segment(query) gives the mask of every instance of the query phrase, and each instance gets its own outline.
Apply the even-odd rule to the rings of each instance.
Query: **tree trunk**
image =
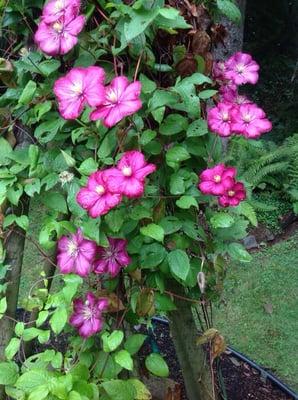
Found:
[[[189,400],[216,400],[216,397],[213,393],[211,374],[210,363],[202,346],[196,345],[196,340],[198,336],[198,330],[193,316],[191,303],[176,299],[175,302],[177,310],[172,312],[170,316],[170,328],[175,348],[183,376],[187,394]],[[178,293],[178,286],[174,286],[173,292]]]
[[[6,253],[4,264],[9,266],[9,269],[2,283],[7,283],[7,288],[5,294],[7,301],[7,309],[4,317],[0,321],[0,360],[5,359],[5,349],[12,337],[14,330],[14,322],[10,318],[15,319],[18,300],[19,288],[24,251],[26,231],[16,226],[9,232],[4,241],[4,245]],[[23,148],[32,143],[32,139],[29,133],[23,128],[15,133],[17,143],[15,148]],[[24,194],[21,198],[18,206],[13,208],[13,213],[18,216],[28,214],[29,206],[29,200],[28,196]],[[5,399],[4,387],[0,385],[0,399],[3,400]],[[5,318],[6,315],[9,318]]]

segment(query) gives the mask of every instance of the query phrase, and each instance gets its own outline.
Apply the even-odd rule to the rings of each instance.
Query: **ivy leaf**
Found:
[[[190,269],[190,265],[189,258],[185,251],[178,249],[177,250],[171,251],[168,255],[168,261],[170,269],[174,277],[178,277],[179,278],[183,281],[186,279]]]
[[[239,9],[232,1],[228,0],[217,0],[217,6],[221,13],[228,17],[231,21],[239,23],[241,20],[241,13]]]
[[[169,369],[167,364],[160,354],[154,353],[153,353],[146,357],[145,364],[146,368],[153,374],[159,377],[168,377],[169,373]]]
[[[210,221],[213,228],[228,228],[232,226],[234,222],[235,222],[233,217],[231,215],[221,212],[223,213],[218,213],[212,216]]]
[[[130,354],[127,350],[121,350],[117,352],[114,357],[116,363],[117,363],[122,367],[128,370],[132,371],[133,369],[133,362],[132,358]]]
[[[163,242],[164,238],[164,231],[162,227],[158,225],[152,223],[141,228],[140,231],[144,236],[147,236],[152,238],[160,242]]]

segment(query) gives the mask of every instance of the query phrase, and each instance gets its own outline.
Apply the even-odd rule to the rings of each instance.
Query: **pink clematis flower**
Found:
[[[75,18],[67,13],[65,13],[61,18],[50,23],[46,23],[43,19],[40,23],[34,37],[35,41],[41,50],[45,53],[51,56],[59,55],[63,55],[67,53],[76,45],[78,40],[77,36],[83,28],[85,23],[85,17],[82,15],[75,17]]]
[[[108,238],[109,243],[109,247],[104,247],[98,246],[98,258],[94,264],[94,272],[97,274],[101,274],[108,273],[113,277],[117,276],[122,267],[128,266],[131,260],[126,250],[127,241],[123,239]]]
[[[72,18],[76,17],[78,15],[80,7],[80,0],[50,0],[43,8],[42,20],[47,23],[51,23],[58,20],[66,15]]]
[[[141,83],[137,81],[130,83],[127,78],[123,76],[115,77],[111,82],[110,85],[106,87],[105,96],[105,101],[95,110],[90,115],[90,119],[93,121],[101,119],[103,123],[106,127],[111,127],[115,125],[126,116],[131,115],[138,111],[142,107],[142,103],[139,97],[141,92]]]
[[[233,104],[238,105],[245,104],[249,104],[253,102],[244,95],[240,95],[237,91],[230,90],[225,92],[222,97],[223,101],[224,102]]]
[[[81,188],[77,194],[76,199],[79,205],[83,208],[87,210],[89,215],[93,218],[96,218],[107,213],[111,209],[116,206],[121,202],[122,198],[121,194],[117,193],[111,193],[108,188],[106,180],[104,178],[104,171],[98,171],[91,174],[88,179],[87,187]]]
[[[55,82],[53,90],[58,100],[59,106],[59,111],[62,117],[66,119],[75,119],[80,115],[85,105],[87,104],[92,107],[94,107],[102,103],[105,98],[105,90],[103,84],[104,84],[105,74],[104,70],[100,67],[95,66],[91,66],[86,68],[80,67],[71,69],[65,76],[60,78]]]
[[[228,190],[232,188],[235,182],[234,179],[236,175],[237,171],[234,167],[227,167],[223,164],[219,164],[214,167],[207,169],[202,172],[199,177],[200,181],[198,187],[203,194],[210,195],[216,195],[214,196],[223,195]]]
[[[230,79],[237,85],[241,85],[247,83],[255,84],[258,80],[258,75],[259,65],[252,59],[251,55],[245,53],[237,52],[229,58],[226,62],[226,69],[225,75],[226,79]]]
[[[93,262],[95,258],[97,248],[96,243],[90,240],[84,238],[80,229],[78,229],[76,233],[69,236],[71,237],[63,236],[59,239],[58,244],[57,264],[62,274],[75,273],[83,277],[87,276],[91,271],[93,267]]]
[[[235,132],[243,135],[249,139],[254,139],[260,137],[264,133],[268,132],[272,129],[272,125],[270,121],[266,117],[266,115],[262,109],[258,107],[254,104],[244,104],[237,108],[238,109],[234,108],[231,112],[231,116],[232,120],[231,125],[231,129]]]
[[[72,326],[78,329],[79,335],[83,337],[83,338],[87,338],[95,334],[101,330],[103,326],[102,312],[107,309],[109,303],[107,298],[98,298],[91,292],[87,292],[85,300],[81,298],[73,300],[73,313],[71,316],[69,321]]]
[[[144,188],[144,183],[146,176],[150,174],[156,170],[156,166],[153,164],[147,164],[144,156],[141,152],[133,150],[126,152],[118,163],[117,167],[109,169],[105,171],[105,177],[108,188],[112,193],[120,193],[131,198],[143,196]]]
[[[234,107],[231,103],[218,103],[217,106],[212,108],[208,111],[207,120],[209,128],[211,131],[216,133],[220,136],[225,137],[230,136],[233,132],[231,128],[231,112]]]
[[[234,206],[238,206],[241,201],[245,200],[246,196],[246,193],[244,185],[242,182],[235,182],[233,186],[226,191],[226,193],[219,197],[218,202],[222,207]]]
[[[224,81],[225,79],[226,65],[224,61],[218,61],[213,63],[212,75],[214,79],[221,81]]]

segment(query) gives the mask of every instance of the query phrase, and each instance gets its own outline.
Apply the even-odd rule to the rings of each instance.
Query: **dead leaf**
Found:
[[[193,54],[197,55],[201,55],[204,56],[210,50],[211,42],[210,36],[205,31],[201,30],[202,31],[198,31],[193,35],[192,42],[192,50]]]
[[[194,57],[193,54],[186,54],[186,56],[180,61],[178,63],[175,68],[176,68],[177,73],[182,77],[186,77],[191,75],[197,71],[197,66],[198,68],[197,62]]]

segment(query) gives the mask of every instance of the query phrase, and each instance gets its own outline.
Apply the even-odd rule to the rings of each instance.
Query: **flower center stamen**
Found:
[[[132,175],[132,168],[129,166],[124,167],[122,168],[122,172],[124,176],[129,177]]]
[[[61,0],[57,0],[55,4],[55,8],[56,12],[57,12],[61,11],[64,7],[63,2]]]
[[[68,251],[71,256],[76,256],[78,249],[77,245],[72,241],[70,241],[68,245]]]
[[[242,74],[245,70],[245,65],[243,64],[237,64],[236,67],[236,71],[240,74]]]
[[[244,122],[248,123],[251,122],[252,118],[250,114],[244,114],[243,117]]]
[[[231,198],[232,197],[235,195],[235,191],[231,190],[229,192],[228,190],[228,194]]]
[[[222,119],[225,123],[226,122],[229,120],[229,114],[227,112],[223,112],[222,115]]]
[[[110,89],[107,94],[107,96],[108,100],[112,103],[117,103],[118,99],[117,93],[112,89]]]
[[[219,183],[221,180],[221,176],[219,175],[215,175],[214,177],[214,181],[217,183]]]
[[[59,22],[55,22],[53,25],[53,29],[58,33],[61,33],[63,30],[63,24]]]
[[[96,193],[100,195],[104,194],[105,192],[105,190],[104,186],[100,185],[99,185],[97,186],[96,187]]]

